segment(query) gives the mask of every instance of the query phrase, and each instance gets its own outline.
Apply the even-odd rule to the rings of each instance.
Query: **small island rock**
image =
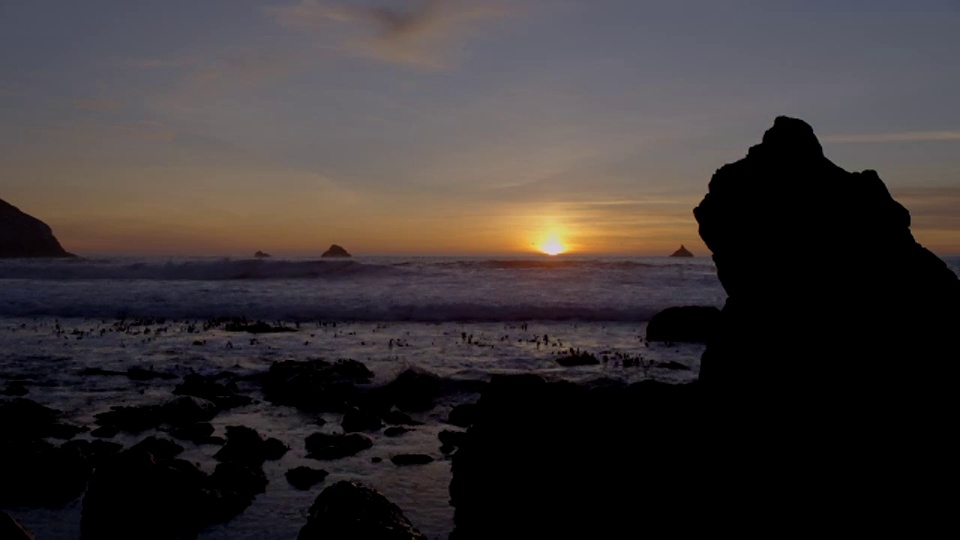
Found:
[[[258,251],[254,254],[254,258],[270,258],[271,256],[270,254],[262,251]]]
[[[351,257],[351,254],[345,250],[342,246],[336,244],[332,244],[330,248],[321,255],[322,258],[346,258]]]
[[[672,254],[671,257],[694,257],[694,255],[682,245],[681,245],[679,249]]]

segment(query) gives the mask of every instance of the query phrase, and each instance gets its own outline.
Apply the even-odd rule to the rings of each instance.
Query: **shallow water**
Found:
[[[0,378],[20,381],[31,391],[26,397],[63,411],[67,421],[93,427],[94,415],[112,406],[154,403],[167,399],[178,380],[133,381],[123,375],[80,375],[85,367],[122,371],[138,366],[181,376],[193,372],[210,375],[226,370],[241,377],[240,391],[257,399],[256,403],[222,412],[212,422],[221,437],[227,425],[246,425],[285,442],[292,449],[280,460],[263,465],[270,484],[242,515],[204,531],[200,538],[294,538],[305,522],[306,511],[322,488],[342,479],[356,480],[379,490],[400,507],[415,526],[431,538],[445,538],[453,528],[453,508],[449,506],[450,462],[440,453],[437,435],[442,429],[458,429],[445,423],[451,406],[476,399],[476,394],[460,393],[445,396],[431,412],[410,415],[426,424],[394,439],[373,432],[374,447],[349,458],[324,463],[305,458],[304,440],[312,431],[339,432],[340,414],[323,414],[325,426],[316,425],[314,416],[263,401],[258,386],[241,378],[266,371],[273,361],[321,357],[329,359],[350,358],[364,362],[376,375],[371,385],[385,384],[407,367],[416,367],[451,379],[484,380],[494,373],[536,373],[551,379],[581,381],[603,377],[630,382],[648,378],[678,382],[696,377],[702,346],[651,344],[643,342],[645,323],[602,322],[458,323],[341,323],[333,325],[302,324],[299,332],[253,336],[215,329],[203,331],[199,322],[185,321],[131,327],[125,332],[113,331],[114,321],[86,319],[5,319],[0,324]],[[59,510],[11,509],[40,538],[78,538],[80,499]],[[643,358],[643,366],[625,367],[615,358],[596,366],[563,368],[554,360],[571,347],[613,358],[617,353]],[[301,464],[329,470],[331,476],[310,491],[298,491],[287,484],[283,472]],[[181,456],[211,473],[216,462],[211,458],[219,447],[179,441],[187,450]],[[388,458],[397,453],[426,453],[437,460],[425,466],[395,467]],[[115,440],[129,446],[154,432],[148,431],[137,435],[120,434]],[[655,367],[672,360],[689,368],[680,370]],[[372,456],[384,459],[372,464]]]

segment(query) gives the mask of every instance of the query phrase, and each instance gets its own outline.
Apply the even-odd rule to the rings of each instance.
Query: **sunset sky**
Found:
[[[742,157],[780,114],[799,117],[813,125],[830,159],[847,170],[876,169],[895,197],[912,212],[916,239],[942,256],[960,253],[960,1],[791,1],[495,0],[481,1],[213,0],[0,0],[0,197],[49,223],[67,249],[79,254],[120,253],[249,254],[258,249],[292,255],[319,253],[334,241],[359,254],[524,253],[555,236],[573,253],[665,254],[682,244],[706,256],[692,213],[716,168]]]

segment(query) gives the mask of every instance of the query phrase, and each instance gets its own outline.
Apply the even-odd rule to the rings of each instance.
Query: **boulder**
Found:
[[[325,489],[317,498],[309,511],[307,524],[302,528],[298,536],[298,540],[359,538],[375,540],[398,540],[425,539],[426,537],[409,522],[400,509],[377,491],[356,483],[341,481]]]
[[[646,335],[647,340],[652,341],[682,342],[705,343],[716,328],[719,322],[720,312],[718,308],[710,306],[683,306],[666,308],[653,316],[647,326]]]
[[[348,252],[342,247],[336,244],[332,244],[321,256],[323,258],[346,258],[351,257],[350,253]]]
[[[185,376],[183,382],[173,389],[173,394],[192,396],[204,399],[213,403],[219,408],[224,409],[246,405],[252,403],[252,398],[239,394],[236,385],[232,382],[225,384],[217,382],[214,377],[206,377],[202,375],[193,373]]]
[[[25,441],[0,442],[0,496],[0,505],[15,505],[59,507],[77,498],[83,492],[92,471],[93,463],[90,458],[91,451],[71,442],[65,443],[60,447],[56,447],[43,440]]]
[[[346,433],[362,431],[377,431],[383,427],[381,420],[376,414],[354,407],[350,407],[344,414],[341,424],[342,429]]]
[[[444,431],[439,434],[445,455],[453,452],[450,492],[456,527],[452,539],[510,538],[619,538],[631,530],[657,536],[676,534],[678,526],[688,533],[701,523],[714,523],[704,511],[697,478],[700,468],[697,461],[704,449],[696,383],[678,386],[649,381],[628,386],[592,386],[567,383],[548,383],[536,376],[494,376],[475,407],[472,427],[465,433]],[[645,516],[641,524],[636,520],[640,511]]]
[[[200,530],[207,526],[227,520],[242,512],[265,487],[267,480],[262,470],[239,463],[219,463],[212,475],[208,475],[189,462],[178,459],[162,459],[150,452],[135,448],[112,456],[97,467],[90,481],[82,503],[81,531],[83,538],[127,538],[166,539],[196,538]]]
[[[300,466],[289,470],[285,473],[286,480],[295,488],[301,490],[307,490],[324,480],[329,474],[327,471],[304,466]]]
[[[855,527],[860,533],[881,532],[881,528],[950,526],[938,486],[954,484],[958,478],[955,457],[960,448],[945,426],[955,424],[957,359],[956,330],[960,325],[960,280],[943,262],[913,239],[909,210],[894,200],[876,171],[848,172],[827,159],[811,126],[799,119],[780,117],[743,159],[721,167],[712,177],[707,194],[694,212],[702,239],[711,250],[719,278],[728,295],[717,326],[702,358],[700,375],[714,442],[706,471],[710,485],[740,484],[742,496],[729,498],[717,492],[704,494],[726,504],[728,511],[746,507],[784,523],[802,521],[811,527]],[[858,501],[857,506],[841,512],[847,501]],[[803,495],[812,491],[820,493],[815,502]]]
[[[818,342],[817,365],[829,362],[832,382],[861,388],[885,382],[916,385],[928,376],[917,370],[902,371],[904,358],[923,358],[927,366],[953,364],[957,349],[953,336],[960,318],[960,280],[941,260],[917,243],[910,232],[910,213],[892,197],[875,171],[847,172],[827,159],[811,127],[801,120],[780,116],[744,159],[720,168],[710,181],[709,191],[694,212],[702,238],[713,253],[719,278],[728,295],[716,340],[710,344],[703,360],[701,380],[712,383],[750,387],[762,380],[779,379],[798,387],[813,383],[822,386],[822,372],[810,367],[810,349],[786,345],[802,339],[814,339]],[[756,246],[779,246],[774,251]]]
[[[0,510],[0,538],[7,540],[35,540],[34,535],[24,527],[20,521],[4,511]]]
[[[266,399],[274,403],[293,406],[309,412],[343,412],[359,398],[360,393],[355,384],[369,382],[373,377],[373,373],[361,363],[353,360],[339,360],[334,363],[319,359],[304,361],[285,361],[273,363],[263,380],[263,388]]]
[[[373,446],[373,441],[368,437],[357,433],[345,434],[328,434],[316,432],[308,436],[305,441],[308,453],[306,457],[319,460],[335,460],[356,454]]]
[[[670,257],[675,257],[688,258],[695,256],[681,244],[680,248],[670,255]]]
[[[5,201],[0,200],[0,258],[67,258],[75,256],[64,250],[48,225],[38,219],[23,212]]]
[[[252,467],[260,467],[267,460],[276,460],[283,456],[288,449],[281,441],[272,438],[264,440],[256,430],[245,426],[227,426],[226,431],[226,443],[214,456],[218,461],[240,463]]]
[[[380,402],[384,407],[395,406],[402,412],[422,412],[430,410],[434,407],[436,398],[440,397],[443,392],[443,384],[437,375],[423,371],[412,369],[406,369],[388,384],[374,392],[374,399]]]

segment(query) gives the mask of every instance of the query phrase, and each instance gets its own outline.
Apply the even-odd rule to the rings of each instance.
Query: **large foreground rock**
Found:
[[[300,530],[298,540],[329,539],[408,540],[427,538],[406,519],[399,507],[392,503],[377,491],[352,482],[342,481],[327,488],[319,495],[309,511],[308,523]]]
[[[719,321],[720,310],[711,306],[682,306],[667,308],[655,314],[648,323],[646,337],[650,341],[685,342],[702,343],[706,342],[715,329]]]
[[[780,116],[744,159],[721,167],[710,181],[709,192],[694,212],[704,241],[711,250],[721,282],[728,295],[717,330],[703,355],[701,377],[714,442],[708,471],[718,485],[737,482],[743,495],[731,498],[729,504],[766,511],[778,500],[775,516],[816,527],[832,520],[860,531],[942,525],[948,512],[939,491],[957,481],[957,445],[951,432],[957,415],[956,375],[960,349],[955,337],[960,324],[960,281],[946,265],[912,238],[909,211],[893,199],[875,171],[847,172],[826,158],[811,126],[800,120]]]
[[[949,268],[911,236],[909,211],[893,199],[875,171],[847,172],[826,159],[812,128],[801,120],[779,117],[758,146],[752,147],[746,158],[718,169],[711,181],[709,192],[694,212],[704,241],[712,251],[720,279],[729,297],[723,312],[722,331],[703,360],[703,382],[744,386],[780,377],[800,386],[824,380],[822,367],[829,367],[831,381],[862,387],[896,381],[897,386],[923,384],[933,373],[956,363],[958,349],[954,336],[960,317],[960,282]],[[758,251],[757,246],[776,246]]]
[[[74,257],[64,250],[48,225],[38,219],[23,212],[7,202],[0,200],[0,258],[32,258],[55,257]]]
[[[672,385],[647,381],[628,386],[549,383],[534,375],[494,376],[475,408],[473,426],[456,440],[460,447],[453,456],[450,496],[455,509],[455,530],[453,536],[456,540],[498,538],[608,538],[672,536],[706,528],[712,517],[705,510],[699,463],[700,454],[706,451],[696,384]]]

